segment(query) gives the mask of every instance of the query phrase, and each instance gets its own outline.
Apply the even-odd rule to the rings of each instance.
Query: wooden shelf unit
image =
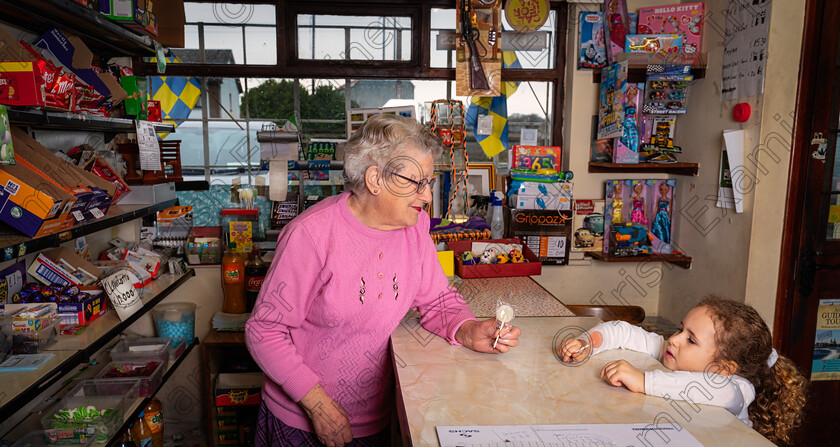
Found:
[[[643,262],[667,262],[686,269],[690,269],[692,261],[691,257],[681,254],[663,255],[659,254],[644,256],[616,257],[607,255],[601,252],[586,252],[585,254],[594,259],[605,262],[634,262],[638,263]]]
[[[588,173],[662,173],[680,175],[694,176],[698,175],[699,169],[699,163],[615,163],[603,162],[589,162],[588,169]]]

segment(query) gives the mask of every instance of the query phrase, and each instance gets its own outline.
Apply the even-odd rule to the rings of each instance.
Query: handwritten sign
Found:
[[[128,318],[138,310],[142,308],[142,302],[137,291],[134,286],[134,275],[126,270],[121,270],[107,277],[102,281],[102,285],[120,319],[124,320]]]
[[[147,121],[136,121],[136,132],[139,149],[141,168],[142,170],[161,171],[160,152],[160,148],[155,130],[153,124]]]
[[[729,0],[726,15],[725,43],[722,70],[721,100],[728,101],[758,95],[764,93],[764,79],[767,55],[768,37],[770,22],[771,0],[744,1],[740,0]]]

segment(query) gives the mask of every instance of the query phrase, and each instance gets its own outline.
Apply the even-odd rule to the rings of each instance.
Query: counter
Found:
[[[436,425],[520,425],[658,423],[674,422],[685,428],[703,445],[772,446],[772,444],[723,408],[704,405],[690,406],[687,402],[673,401],[631,392],[624,388],[610,386],[599,377],[602,366],[610,360],[626,359],[641,370],[665,369],[660,363],[644,354],[625,350],[616,350],[603,353],[578,366],[565,366],[554,357],[553,346],[554,341],[576,336],[598,323],[598,319],[587,317],[517,317],[513,322],[523,330],[520,346],[503,355],[484,354],[451,345],[442,338],[433,336],[413,319],[405,319],[391,336],[397,388],[397,403],[404,445],[438,446]]]

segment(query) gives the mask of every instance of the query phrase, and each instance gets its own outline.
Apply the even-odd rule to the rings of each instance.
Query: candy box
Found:
[[[215,389],[215,405],[218,407],[244,405],[260,405],[260,392],[263,381],[263,373],[220,373],[217,379]]]
[[[46,95],[39,68],[37,63],[24,61],[13,61],[9,62],[0,62],[0,103],[9,105],[20,106],[31,106],[40,107],[45,105]]]
[[[114,361],[106,365],[96,377],[106,382],[110,380],[117,380],[132,379],[138,382],[138,393],[140,397],[148,397],[153,396],[161,382],[164,373],[168,366],[168,364],[155,360],[150,361]]]
[[[11,312],[13,332],[38,332],[51,326],[54,322],[57,316],[55,303],[43,303],[45,304],[28,305]],[[10,311],[14,305],[10,305]]]
[[[123,422],[128,409],[129,404],[139,397],[139,382],[134,379],[88,379],[80,382],[57,404],[44,414],[41,420],[42,427],[46,430],[59,429],[96,429],[96,442],[101,443],[106,442],[117,433]]]
[[[552,265],[564,265],[568,263],[571,242],[572,220],[572,210],[512,209],[511,214],[511,235],[522,239],[523,243],[528,246],[541,264]]]
[[[58,312],[61,322],[61,326],[72,325],[86,325],[100,316],[104,314],[107,310],[109,301],[100,287],[95,290],[82,290],[86,293],[91,294],[90,298],[86,299],[82,302],[64,303],[58,303]]]
[[[13,332],[12,341],[12,354],[35,354],[40,352],[55,341],[59,325],[59,319],[55,316],[48,325],[42,326],[40,330],[36,332]]]
[[[12,447],[36,447],[62,445],[68,445],[83,446],[92,445],[96,439],[98,434],[97,429],[85,427],[86,428],[37,430],[29,432],[12,445]]]

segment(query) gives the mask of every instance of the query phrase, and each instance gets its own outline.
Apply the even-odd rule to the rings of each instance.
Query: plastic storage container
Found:
[[[74,387],[64,398],[42,417],[41,423],[45,430],[57,429],[62,430],[86,428],[96,430],[98,443],[106,442],[117,433],[123,422],[129,404],[139,397],[139,381],[132,379],[84,380]],[[75,415],[70,412],[78,412],[83,409],[87,412],[81,417]],[[97,413],[91,413],[94,408]]]
[[[13,332],[12,341],[12,353],[17,354],[32,354],[39,353],[56,340],[60,319],[55,316],[51,324],[44,326],[37,332]]]
[[[170,339],[169,352],[169,358],[172,360],[176,360],[185,351],[186,347],[186,339]]]
[[[75,429],[71,429],[65,430],[61,429],[39,430],[29,432],[12,445],[12,447],[36,447],[62,445],[83,446],[92,445],[98,436],[98,432],[94,429],[85,428]]]
[[[170,357],[170,338],[156,337],[154,338],[141,338],[133,340],[122,340],[111,350],[110,355],[112,360],[117,362],[122,361],[159,361],[167,365]]]
[[[254,241],[260,241],[264,239],[264,231],[260,222],[259,209],[226,208],[221,210],[221,228],[224,235],[224,247],[230,242],[236,242],[237,251],[249,253],[252,250]]]
[[[105,366],[95,378],[105,381],[119,379],[117,380],[131,379],[138,382],[138,394],[142,397],[151,397],[157,389],[161,382],[163,374],[169,365],[156,360],[151,361],[113,361]]]
[[[158,304],[152,311],[157,331],[158,337],[165,337],[175,339],[184,339],[187,345],[191,344],[195,336],[195,319],[196,305],[192,303],[182,302]]]

